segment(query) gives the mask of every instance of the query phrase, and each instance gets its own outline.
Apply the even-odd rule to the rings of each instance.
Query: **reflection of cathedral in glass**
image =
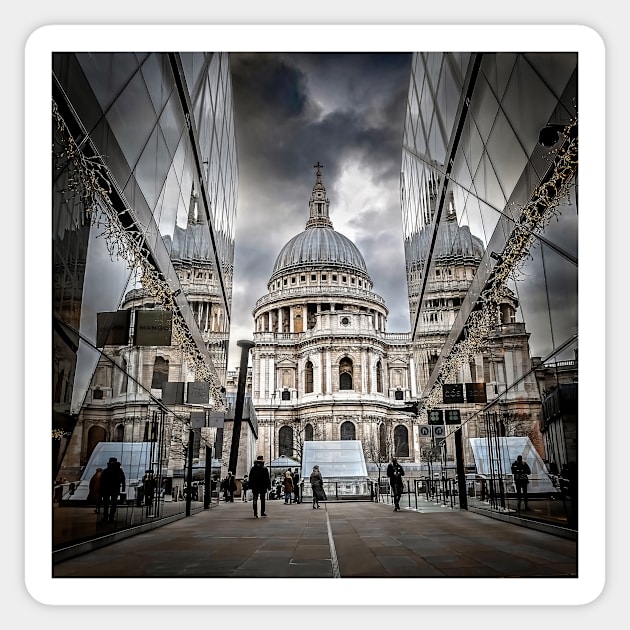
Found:
[[[59,306],[55,307],[55,369],[60,387],[53,423],[65,430],[56,465],[70,479],[79,474],[99,442],[128,443],[159,441],[159,452],[154,453],[153,464],[160,478],[172,480],[182,476],[191,416],[223,407],[233,278],[234,231],[238,182],[228,54],[214,53],[100,53],[54,54],[54,100],[56,119],[54,213],[58,227],[53,248],[57,260],[54,293]],[[203,420],[196,422],[192,447],[197,459],[205,457],[204,445],[215,446],[218,428]],[[139,341],[143,320],[160,329],[169,325],[168,338],[156,345]],[[68,291],[68,278],[74,278],[72,291]],[[67,309],[71,297],[77,306]]]
[[[576,151],[577,55],[560,53],[417,53],[413,55],[403,142],[401,189],[403,231],[417,388],[423,411],[444,406],[441,395],[443,383],[484,383],[487,405],[460,405],[465,437],[472,438],[497,433],[506,436],[528,436],[541,456],[564,464],[577,456],[572,439],[563,435],[563,421],[558,415],[553,431],[541,409],[541,399],[560,387],[559,366],[565,371],[570,363],[576,375],[577,339],[577,220],[575,167],[568,156]],[[551,124],[564,131],[547,147],[539,143],[539,132]]]

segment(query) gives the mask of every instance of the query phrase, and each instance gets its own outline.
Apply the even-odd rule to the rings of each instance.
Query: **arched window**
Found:
[[[383,458],[388,458],[387,447],[387,435],[385,423],[381,423],[379,427],[379,455]]]
[[[377,392],[382,393],[383,391],[383,384],[382,365],[380,360],[379,360],[376,365],[376,384]]]
[[[341,440],[356,440],[356,432],[355,427],[353,423],[349,421],[342,422],[340,429],[340,434]]]
[[[394,451],[396,457],[409,457],[409,453],[408,432],[407,428],[403,425],[397,425],[394,430]]]
[[[352,372],[353,366],[352,362],[349,358],[345,357],[340,361],[339,366],[339,390],[353,390],[352,377]]]
[[[311,361],[307,361],[305,368],[305,393],[313,393],[313,365]]]
[[[288,457],[293,457],[293,429],[288,426],[284,426],[280,428],[278,435],[279,443],[279,456],[284,455]]]
[[[119,442],[123,442],[124,440],[124,424],[120,424],[116,427],[115,432],[115,437],[114,441]]]
[[[95,447],[98,443],[106,440],[106,434],[105,429],[99,426],[94,426],[89,429],[88,434],[88,438],[86,456],[88,461]]]
[[[153,372],[151,388],[154,389],[162,389],[164,383],[168,382],[169,362],[161,357],[155,357]]]
[[[310,423],[305,425],[304,430],[304,441],[313,441],[313,437],[314,431],[313,427]]]

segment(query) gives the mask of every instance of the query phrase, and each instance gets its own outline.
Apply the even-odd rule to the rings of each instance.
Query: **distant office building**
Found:
[[[550,422],[540,404],[553,379],[554,367],[577,357],[577,53],[416,53],[413,57],[404,134],[401,190],[412,343],[421,423],[431,411],[460,411],[464,437],[528,436],[542,457],[561,466],[576,451],[559,447],[563,433],[557,426],[550,441]],[[444,385],[461,384],[463,396],[452,403],[444,401]],[[479,382],[481,402],[466,397],[465,388]],[[467,464],[473,461],[469,447],[466,453]],[[545,376],[536,376],[536,369],[545,369]]]
[[[215,53],[59,53],[53,55],[53,387],[53,474],[76,480],[99,442],[155,442],[152,464],[162,478],[182,476],[187,448],[193,448],[195,462],[205,459],[205,446],[220,442],[222,426],[211,414],[225,407],[225,387],[233,278],[234,234],[238,181],[228,54]],[[189,445],[191,427],[195,435]]]

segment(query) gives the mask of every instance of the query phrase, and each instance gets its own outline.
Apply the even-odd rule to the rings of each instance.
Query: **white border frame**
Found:
[[[475,51],[480,49],[495,51],[576,51],[579,55],[580,180],[580,210],[579,251],[583,260],[579,271],[580,379],[585,386],[606,382],[604,373],[605,235],[605,106],[605,57],[603,39],[590,27],[554,25],[287,25],[155,26],[105,25],[44,26],[30,34],[25,50],[25,215],[39,217],[25,232],[25,330],[41,330],[41,313],[50,312],[51,302],[42,304],[41,260],[52,260],[50,232],[50,151],[51,53],[61,50],[84,51],[143,50],[291,51],[380,52],[415,51]],[[357,587],[357,593],[380,588],[397,593],[397,606],[420,605],[418,592],[429,605],[575,605],[590,603],[602,593],[605,581],[605,505],[601,490],[606,484],[603,465],[593,474],[580,476],[579,577],[570,579],[484,580],[451,578],[429,579],[342,579],[341,585],[333,580],[272,580],[274,592],[290,587],[293,603],[312,605],[314,588],[322,605],[348,605],[348,587]],[[31,596],[41,603],[55,605],[102,605],[108,601],[120,603],[120,589],[133,590],[135,602],[149,601],[156,584],[154,579],[135,579],[131,588],[128,579],[52,579],[51,521],[42,517],[52,511],[32,495],[25,502],[25,584]],[[41,410],[51,398],[47,378],[38,396],[25,396],[25,488],[41,488],[41,475],[50,470],[50,416]],[[585,428],[579,448],[579,461],[605,462],[605,396],[588,396],[585,387],[579,400],[579,413]],[[209,587],[222,586],[217,579],[160,579],[160,590],[179,605],[206,605]],[[229,580],[225,581],[221,605],[268,605],[268,589],[260,588],[260,580]],[[25,378],[50,364],[48,354],[52,339],[38,333],[25,338]],[[379,606],[377,602],[363,596],[355,600],[362,606]],[[598,496],[600,504],[585,511],[586,498]],[[482,601],[481,593],[491,593],[492,601]],[[42,466],[29,465],[37,460]]]

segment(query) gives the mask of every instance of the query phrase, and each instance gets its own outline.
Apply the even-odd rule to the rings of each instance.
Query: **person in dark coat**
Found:
[[[118,498],[121,492],[125,492],[126,483],[126,479],[122,468],[116,457],[110,457],[106,469],[101,473],[100,482],[101,496],[103,504],[104,510],[103,522],[113,522],[117,508]]]
[[[526,461],[524,461],[522,455],[518,455],[517,459],[511,464],[511,472],[512,472],[516,489],[518,505],[518,509],[520,510],[521,500],[524,500],[524,509],[528,511],[528,497],[527,488],[529,480],[528,476],[531,472],[530,468]]]
[[[248,475],[246,474],[242,480],[241,485],[241,496],[242,502],[247,502],[247,492],[249,489],[249,484]]]
[[[293,474],[293,489],[294,497],[293,499],[294,503],[301,503],[300,494],[300,488],[299,486],[300,482],[300,478],[299,469],[295,467]]]
[[[260,499],[261,516],[266,516],[265,508],[266,494],[271,488],[271,482],[268,469],[264,465],[263,456],[259,456],[250,470],[248,484],[253,496],[253,506],[254,518],[258,518],[258,499]]]
[[[293,477],[290,469],[285,472],[284,480],[283,478],[283,484],[285,504],[292,504],[293,486]]]
[[[142,480],[143,496],[144,504],[147,508],[147,515],[149,514],[153,505],[157,483],[153,470],[147,469]]]
[[[313,497],[313,509],[320,509],[319,501],[326,501],[327,497],[323,485],[323,479],[318,465],[315,465],[310,476],[309,480],[311,484]]]
[[[387,475],[389,479],[394,503],[394,511],[400,511],[400,500],[403,490],[403,482],[402,478],[405,474],[403,468],[398,462],[396,457],[393,457],[387,469]]]
[[[93,475],[90,480],[89,485],[88,503],[94,502],[95,506],[95,513],[100,514],[101,500],[100,478],[104,468],[98,467]]]
[[[224,498],[226,502],[234,502],[234,494],[237,488],[235,479],[234,475],[232,471],[228,471],[227,476],[224,481],[225,482],[224,489]]]

